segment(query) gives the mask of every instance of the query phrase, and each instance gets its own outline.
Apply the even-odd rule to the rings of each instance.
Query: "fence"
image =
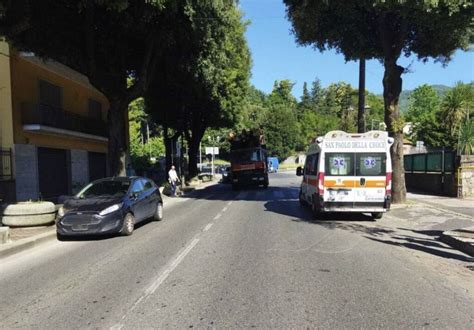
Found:
[[[11,180],[13,179],[12,170],[12,153],[11,149],[0,149],[0,181],[4,181]]]
[[[420,154],[412,154],[404,156],[404,163],[406,182],[407,189],[418,191],[423,191],[431,193],[452,196],[457,196],[456,179],[456,152],[443,150]]]

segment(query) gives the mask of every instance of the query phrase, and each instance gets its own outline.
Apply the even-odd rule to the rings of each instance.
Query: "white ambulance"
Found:
[[[374,219],[379,219],[390,209],[392,172],[390,149],[394,141],[385,131],[371,131],[359,134],[340,131],[330,131],[323,137],[319,137],[311,144],[307,153],[304,168],[298,167],[297,176],[303,176],[299,196],[300,202],[311,206],[313,213],[317,216],[324,212],[348,212],[371,213]]]

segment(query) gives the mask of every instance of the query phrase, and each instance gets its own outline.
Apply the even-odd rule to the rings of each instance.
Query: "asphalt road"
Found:
[[[286,328],[358,328],[391,327],[474,328],[474,273],[463,266],[473,260],[459,254],[448,259],[419,251],[415,254],[404,246],[385,243],[377,238],[387,230],[371,222],[370,217],[339,215],[320,221],[313,220],[309,211],[298,204],[298,179],[290,172],[272,175],[269,189],[252,189],[235,192],[221,184],[197,191],[190,197],[176,200],[165,206],[165,219],[161,222],[150,222],[139,227],[131,237],[123,237],[50,243],[0,261],[0,328],[48,328],[52,329],[93,328]]]

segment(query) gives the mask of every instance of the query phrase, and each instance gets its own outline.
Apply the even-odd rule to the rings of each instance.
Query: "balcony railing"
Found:
[[[0,149],[0,181],[10,180],[13,178],[12,169],[12,154],[11,149]]]
[[[107,127],[105,122],[101,120],[93,119],[70,112],[63,109],[43,104],[34,104],[24,103],[22,106],[22,125],[39,125],[51,127],[59,129],[82,133],[104,137],[107,137]]]

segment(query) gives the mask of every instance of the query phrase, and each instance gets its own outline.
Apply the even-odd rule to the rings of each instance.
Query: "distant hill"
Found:
[[[400,111],[403,113],[407,111],[408,107],[408,103],[409,97],[413,91],[414,90],[405,90],[401,92],[399,100]],[[436,91],[437,92],[439,97],[442,98],[449,89],[453,88],[448,86],[442,85],[431,85]]]

